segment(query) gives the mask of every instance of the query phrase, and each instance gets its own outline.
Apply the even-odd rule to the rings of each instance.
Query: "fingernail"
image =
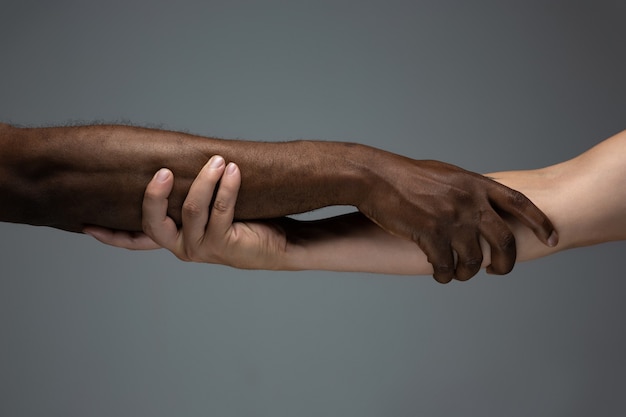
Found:
[[[558,235],[556,231],[553,231],[547,241],[549,247],[553,247],[557,246],[559,239]]]
[[[237,167],[235,166],[237,165],[231,162],[232,163],[229,163],[226,169],[226,173],[229,175],[231,175],[235,173]]]
[[[156,180],[160,182],[164,182],[169,178],[170,172],[168,169],[164,168],[162,168],[156,173],[155,178]]]
[[[216,155],[217,156],[213,156],[210,161],[210,167],[216,169],[216,168],[220,168],[224,163],[224,159],[220,156]]]

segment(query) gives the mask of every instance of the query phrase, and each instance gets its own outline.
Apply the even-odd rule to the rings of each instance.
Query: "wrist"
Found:
[[[375,182],[373,167],[378,168],[377,156],[384,151],[368,146],[354,143],[339,143],[340,149],[332,153],[333,158],[329,158],[328,164],[334,169],[329,171],[331,176],[324,180],[336,190],[336,194],[340,196],[336,199],[344,201],[331,202],[334,205],[349,205],[359,208],[367,199],[371,190],[371,185]]]

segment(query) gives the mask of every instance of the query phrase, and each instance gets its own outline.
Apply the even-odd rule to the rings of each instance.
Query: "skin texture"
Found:
[[[410,242],[387,233],[360,213],[355,213],[328,219],[309,222],[288,220],[265,222],[233,222],[237,193],[241,179],[240,172],[234,164],[225,165],[221,158],[215,156],[203,169],[191,188],[187,201],[201,210],[183,210],[183,226],[180,230],[164,210],[173,179],[170,170],[161,170],[147,188],[143,206],[145,234],[134,235],[97,228],[88,231],[104,243],[131,249],[166,248],[182,260],[225,264],[241,268],[298,270],[311,269],[399,274],[431,274],[433,269],[424,252],[416,251]],[[626,132],[622,132],[601,143],[578,157],[556,165],[536,170],[499,172],[487,175],[527,194],[553,219],[560,232],[560,244],[555,247],[546,247],[522,224],[513,217],[506,220],[516,237],[520,260],[531,260],[566,249],[626,239],[626,188],[622,186],[626,173]],[[490,264],[488,242],[481,240],[482,251],[487,254],[482,263],[483,267]],[[210,199],[220,177],[221,181],[212,208]]]
[[[234,215],[238,219],[268,219],[302,212],[330,205],[353,205],[372,221],[390,233],[416,243],[427,255],[437,281],[446,282],[453,278],[468,279],[479,270],[483,257],[479,238],[484,238],[491,247],[491,272],[506,274],[513,268],[516,255],[515,238],[500,216],[510,214],[527,226],[545,243],[555,244],[557,238],[551,221],[522,194],[485,177],[442,162],[414,160],[363,145],[333,142],[298,141],[283,143],[265,143],[212,139],[182,133],[125,126],[89,126],[42,128],[20,128],[0,125],[0,164],[3,176],[0,180],[0,220],[14,222],[50,226],[69,231],[81,231],[87,224],[134,232],[142,231],[141,206],[143,192],[154,172],[166,165],[176,178],[168,204],[168,214],[179,226],[183,217],[181,210],[190,185],[202,167],[212,155],[221,154],[227,162],[235,162],[243,173],[237,206]]]

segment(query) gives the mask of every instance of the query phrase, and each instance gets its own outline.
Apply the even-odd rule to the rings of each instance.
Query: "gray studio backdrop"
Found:
[[[469,282],[441,286],[429,278],[310,272],[288,273],[241,271],[220,266],[184,264],[166,252],[134,253],[101,245],[85,236],[20,225],[0,224],[0,415],[5,416],[469,416],[617,416],[626,413],[624,242],[583,249],[520,265],[506,278],[481,274]],[[413,157],[444,160],[480,172],[543,166],[569,158],[626,127],[626,8],[623,1],[556,2],[232,1],[165,2],[3,1],[0,16],[0,120],[25,125],[106,122],[129,122],[222,137],[281,141],[300,138],[357,141]]]

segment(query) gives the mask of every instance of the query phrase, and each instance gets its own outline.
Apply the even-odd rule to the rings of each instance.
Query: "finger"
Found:
[[[491,264],[487,268],[487,273],[491,274],[504,275],[509,273],[513,269],[516,259],[516,244],[514,235],[506,224],[496,212],[487,212],[482,215],[480,230],[481,234],[491,247]]]
[[[492,203],[499,209],[512,215],[533,231],[538,238],[548,246],[553,247],[558,244],[558,234],[549,218],[523,194],[498,183],[494,182],[494,187],[490,190],[489,197]]]
[[[435,236],[435,240],[421,241],[419,245],[426,255],[429,263],[432,264],[434,272],[433,276],[436,281],[443,284],[448,283],[455,277],[454,266],[454,255],[450,244],[444,240],[442,242],[439,236]]]
[[[456,279],[460,281],[464,281],[468,280],[477,274],[482,266],[483,256],[478,236],[474,235],[464,240],[462,244],[454,244],[453,247],[458,256],[455,274]]]
[[[211,241],[222,238],[230,229],[234,218],[235,206],[241,182],[241,174],[236,164],[230,162],[226,168],[220,183],[212,209],[207,231],[207,238]]]
[[[214,190],[224,171],[225,163],[224,159],[218,155],[212,157],[202,169],[192,184],[188,194],[183,205],[182,213],[183,233],[186,248],[193,248],[203,241],[209,216],[209,207],[213,198]]]
[[[161,246],[171,250],[175,250],[178,237],[178,230],[176,225],[172,219],[167,215],[168,203],[168,198],[172,190],[174,181],[173,174],[167,169],[163,168],[157,172],[147,187],[144,196],[142,207],[142,224],[144,233]]]
[[[147,250],[158,249],[161,247],[148,236],[143,233],[137,232],[131,232],[119,231],[93,226],[89,226],[83,229],[84,233],[93,237],[99,241],[105,244],[121,248],[133,250]]]

